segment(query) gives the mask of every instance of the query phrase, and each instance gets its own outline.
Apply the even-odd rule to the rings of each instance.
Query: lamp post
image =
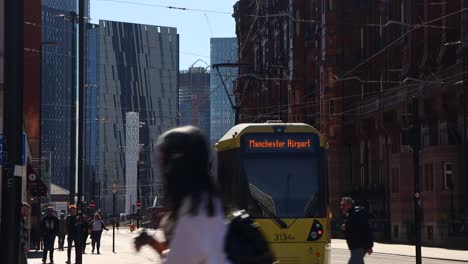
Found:
[[[113,222],[112,220],[113,226],[113,241],[112,243],[113,253],[115,253],[115,229],[116,213],[116,209],[115,205],[116,201],[116,194],[118,190],[118,187],[116,183],[113,183],[111,187],[111,188],[113,195]]]

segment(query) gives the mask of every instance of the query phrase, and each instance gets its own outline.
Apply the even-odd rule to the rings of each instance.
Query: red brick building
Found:
[[[466,28],[462,1],[429,2],[422,0],[344,1],[326,0],[260,1],[259,6],[252,0],[239,0],[234,8],[239,46],[240,76],[237,80],[235,89],[243,122],[260,122],[270,119],[306,122],[319,128],[329,139],[330,147],[328,151],[330,187],[330,203],[335,216],[339,215],[338,201],[341,196],[349,195],[369,207],[375,218],[375,230],[378,239],[409,243],[414,238],[414,188],[412,147],[404,145],[401,130],[410,126],[412,98],[418,98],[418,116],[421,122],[420,181],[423,213],[422,228],[423,243],[429,245],[462,245],[466,243],[468,227],[467,199],[468,183],[466,164],[466,126],[465,93],[468,83],[462,81],[466,78]]]
[[[41,124],[40,120],[41,106],[41,1],[35,1],[29,0],[24,3],[24,60],[24,118],[25,130],[28,135],[33,158],[40,158],[40,130]]]

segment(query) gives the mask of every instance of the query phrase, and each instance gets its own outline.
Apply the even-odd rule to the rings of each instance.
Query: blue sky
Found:
[[[98,23],[99,19],[155,25],[176,27],[180,36],[180,70],[188,69],[198,58],[210,63],[210,37],[235,37],[235,22],[232,16],[233,6],[237,0],[91,0],[91,17],[93,23]],[[232,14],[223,14],[200,11],[185,11],[158,7],[150,5],[172,6],[176,7],[212,11],[228,12]],[[206,67],[206,65],[200,62],[195,65]]]

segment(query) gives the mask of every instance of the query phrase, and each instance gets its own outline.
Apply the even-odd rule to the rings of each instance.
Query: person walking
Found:
[[[79,263],[78,258],[81,256],[80,252],[82,249],[80,241],[80,234],[81,220],[77,214],[76,206],[74,205],[70,205],[69,209],[70,215],[66,217],[67,235],[67,243],[68,247],[67,252],[67,262],[65,263],[71,263],[71,253],[73,242],[75,245],[75,262]]]
[[[345,234],[347,243],[350,250],[351,254],[348,264],[364,264],[364,258],[366,253],[370,255],[373,253],[373,237],[372,230],[369,223],[369,217],[367,212],[364,207],[354,206],[354,201],[348,197],[343,197],[340,203],[340,207],[345,217],[345,221],[341,227],[342,232]]]
[[[27,254],[29,251],[29,229],[25,218],[29,215],[30,206],[27,202],[23,202],[20,209],[20,240],[21,250],[20,263],[23,264],[27,264]]]
[[[90,225],[91,231],[92,249],[92,253],[94,253],[96,247],[97,249],[97,254],[100,254],[100,247],[101,237],[103,230],[109,231],[108,230],[105,225],[105,224],[101,219],[100,215],[99,214],[95,214],[94,219],[91,223]]]
[[[58,218],[54,215],[54,211],[53,207],[49,206],[47,208],[47,215],[42,219],[41,224],[41,230],[43,235],[44,245],[43,255],[42,262],[46,264],[47,257],[47,253],[50,252],[50,263],[54,263],[54,249],[55,237],[57,236],[59,227],[59,222]]]
[[[86,244],[87,238],[89,234],[90,225],[87,215],[83,215],[82,220],[83,220],[81,224],[81,232],[80,230],[81,236],[81,240],[80,240],[82,247],[82,253],[85,254]]]
[[[165,203],[168,210],[161,225],[161,229],[157,231],[158,237],[146,236],[140,236],[135,239],[135,246],[138,251],[143,245],[149,245],[161,255],[166,264],[194,264],[198,263],[213,264],[229,263],[224,248],[224,241],[227,231],[224,210],[215,180],[211,172],[210,150],[206,138],[198,127],[184,126],[167,131],[158,139],[157,146],[159,157],[159,167],[163,180],[163,186],[166,196]]]
[[[59,251],[64,251],[64,244],[65,238],[67,231],[66,221],[64,213],[61,213],[59,221],[59,230],[58,235]]]

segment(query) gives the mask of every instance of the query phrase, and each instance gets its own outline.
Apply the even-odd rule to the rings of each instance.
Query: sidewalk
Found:
[[[90,253],[92,248],[89,243],[86,248],[86,254],[83,255],[83,264],[97,263],[110,264],[126,264],[130,263],[147,264],[156,264],[160,263],[158,254],[148,247],[143,247],[140,252],[137,253],[133,246],[133,239],[138,232],[131,233],[127,228],[116,230],[115,241],[115,253],[112,252],[112,228],[108,231],[104,231],[102,235],[100,255]],[[65,251],[54,250],[54,263],[59,264],[64,264],[67,259],[67,242],[65,242]],[[42,252],[34,252],[33,254],[35,258],[28,259],[28,264],[42,264]],[[75,263],[75,250],[73,247],[71,258],[72,263]],[[57,248],[58,244],[56,239],[55,245]],[[50,263],[49,256],[46,263]],[[87,242],[91,242],[89,236]]]
[[[422,247],[421,251],[423,258],[428,258],[448,260],[454,260],[459,261],[468,262],[468,251],[460,250],[452,250],[440,248]],[[373,251],[376,253],[396,255],[409,256],[415,257],[415,249],[414,245],[388,244],[374,243]],[[332,239],[332,249],[348,249],[346,242],[346,240],[340,239]]]

